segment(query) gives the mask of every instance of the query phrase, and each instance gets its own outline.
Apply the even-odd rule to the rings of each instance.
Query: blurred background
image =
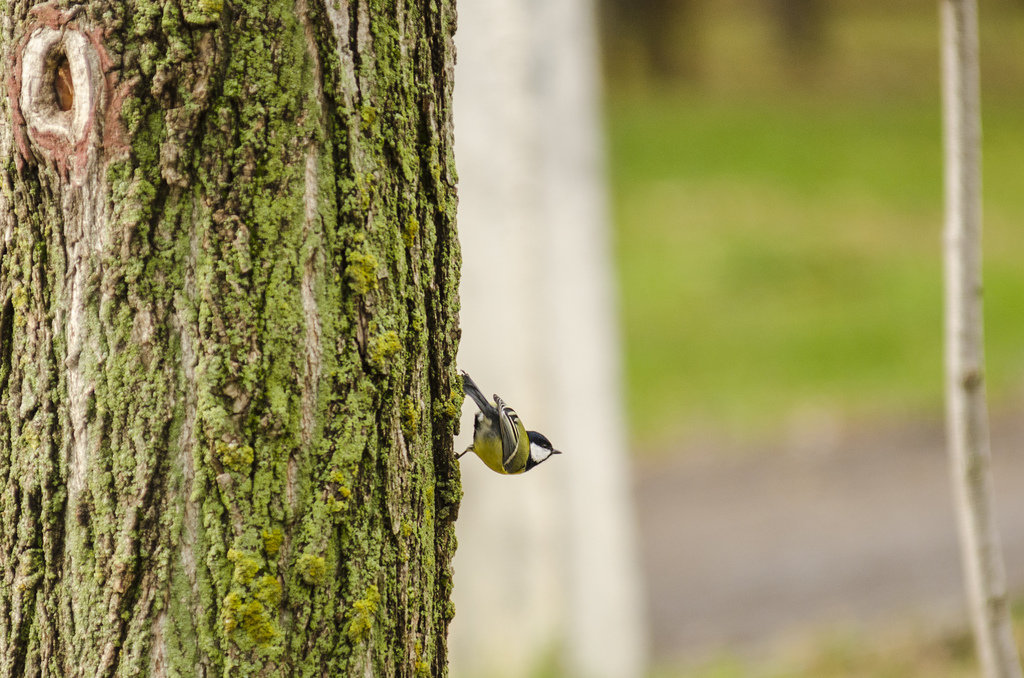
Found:
[[[678,678],[749,676],[977,676],[964,607],[943,437],[941,274],[942,184],[937,2],[926,0],[476,0],[460,4],[456,82],[456,150],[460,176],[460,229],[464,250],[462,366],[489,392],[496,391],[567,453],[522,479],[487,475],[477,459],[462,460],[466,500],[460,515],[452,651],[453,676],[604,676]],[[1024,0],[980,0],[984,179],[986,344],[998,510],[1011,587],[1024,600],[1024,76]],[[498,300],[515,311],[506,326]],[[468,444],[469,423],[456,445]]]

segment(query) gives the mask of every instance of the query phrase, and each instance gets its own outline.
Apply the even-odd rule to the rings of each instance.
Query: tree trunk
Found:
[[[1023,675],[1013,631],[1001,545],[998,533],[992,487],[990,436],[985,391],[982,292],[982,246],[980,75],[976,0],[941,0],[945,197],[944,267],[945,289],[945,378],[948,443],[954,500],[969,609],[982,671],[985,678],[1019,678]]]
[[[777,27],[779,43],[782,49],[784,65],[788,70],[789,75],[801,81],[806,81],[820,75],[818,69],[828,45],[828,21],[831,4],[822,0],[774,0],[770,5]]]
[[[92,0],[76,7],[8,0],[0,6],[3,89],[0,98],[0,630],[0,675],[7,676],[434,676],[445,675],[454,521],[461,495],[450,442],[462,395],[455,376],[458,270],[450,104],[454,10],[452,2],[342,0]]]
[[[452,675],[466,678],[560,674],[580,678],[636,678],[644,673],[645,630],[635,536],[618,366],[619,360],[602,154],[593,0],[524,3],[520,0],[475,0],[461,4],[455,98],[456,150],[461,170],[459,224],[466,261],[462,276],[461,319],[467,335],[460,348],[460,362],[488,393],[495,391],[512,403],[529,427],[543,431],[565,453],[524,476],[503,479],[470,454],[460,464],[467,489],[458,529],[461,547],[454,566],[458,576],[454,594],[458,614],[451,631]],[[459,447],[470,444],[474,407],[469,403]],[[515,321],[526,316],[544,332],[523,333]],[[503,313],[493,312],[499,297]]]

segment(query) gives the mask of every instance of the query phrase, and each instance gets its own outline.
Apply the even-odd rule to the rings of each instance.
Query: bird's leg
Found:
[[[473,446],[469,446],[461,453],[455,455],[456,460],[457,459],[461,459],[461,457],[470,452],[473,450]]]

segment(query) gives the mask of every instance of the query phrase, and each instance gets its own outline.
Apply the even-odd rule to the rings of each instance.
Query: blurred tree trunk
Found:
[[[619,379],[619,356],[600,123],[594,0],[525,3],[520,0],[478,0],[461,4],[455,101],[460,183],[459,233],[466,257],[462,278],[461,319],[466,332],[458,360],[488,392],[497,391],[517,408],[529,426],[545,432],[565,454],[518,478],[498,477],[471,454],[460,461],[468,491],[457,529],[461,546],[455,561],[457,615],[451,634],[452,676],[513,678],[552,671],[576,678],[637,678],[644,673],[646,639]],[[521,319],[528,318],[543,332],[522,332]],[[500,298],[502,313],[495,313],[495,300]]]
[[[945,232],[945,341],[947,420],[952,481],[967,595],[978,653],[985,678],[1021,678],[1022,672],[1010,615],[1005,572],[993,501],[989,424],[985,394],[982,296],[981,137],[977,10],[975,0],[941,0],[946,219]]]
[[[626,50],[639,50],[645,66],[652,76],[660,80],[669,81],[695,77],[699,70],[699,33],[697,21],[697,2],[693,0],[604,0],[602,7],[604,44],[611,45],[611,51],[619,55]],[[631,33],[637,44],[632,47],[623,35]]]
[[[695,21],[695,0],[644,0],[642,4],[647,6],[639,12],[643,33],[648,38],[642,43],[646,46],[648,62],[654,76],[663,80],[672,80],[691,77],[697,74],[698,66],[697,32]]]
[[[781,44],[790,61],[790,68],[797,72],[806,73],[812,69],[825,47],[828,5],[824,0],[773,0],[772,6]]]
[[[452,429],[460,401],[453,368],[457,337],[458,254],[450,103],[454,9],[451,1],[301,0],[93,0],[70,10],[13,0],[0,7],[3,94],[0,98],[0,603],[0,676],[412,676],[445,675],[454,521],[460,493],[451,453]]]

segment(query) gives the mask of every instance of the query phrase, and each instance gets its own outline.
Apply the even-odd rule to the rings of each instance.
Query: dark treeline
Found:
[[[613,53],[622,49],[632,49],[632,57],[642,61],[642,69],[655,79],[671,81],[698,77],[700,69],[700,53],[703,16],[716,0],[601,0],[603,31],[606,45]],[[772,23],[783,54],[797,68],[815,60],[825,48],[829,13],[834,4],[824,0],[770,0],[762,5],[763,19]]]

